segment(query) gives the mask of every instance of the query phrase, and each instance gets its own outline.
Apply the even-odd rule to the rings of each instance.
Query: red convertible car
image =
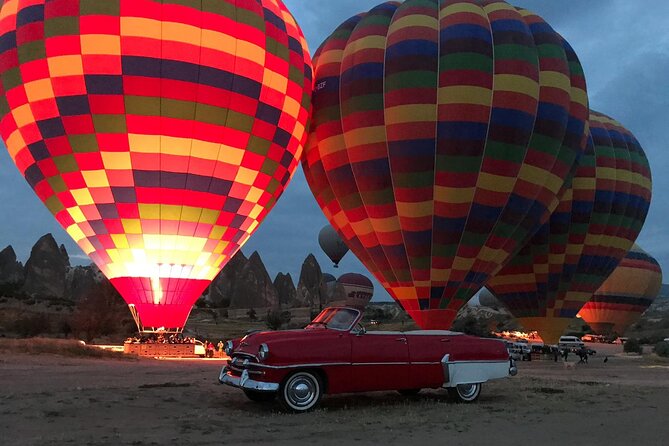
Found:
[[[343,307],[325,308],[305,329],[282,331],[255,332],[237,341],[227,341],[225,348],[230,359],[220,373],[219,382],[239,388],[253,401],[269,401],[278,398],[283,407],[290,411],[301,412],[315,408],[323,394],[394,390],[406,395],[416,394],[423,388],[447,388],[450,394],[461,402],[473,402],[479,397],[482,382],[516,374],[516,367],[502,341],[475,337],[449,331],[427,330],[403,332],[368,331],[360,324],[361,314],[359,310]]]

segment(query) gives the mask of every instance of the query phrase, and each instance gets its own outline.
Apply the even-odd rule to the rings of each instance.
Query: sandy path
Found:
[[[408,399],[391,392],[325,397],[320,410],[299,416],[280,413],[275,406],[252,403],[239,391],[217,384],[217,376],[222,363],[218,361],[132,361],[73,359],[46,355],[38,356],[12,355],[0,359],[0,445],[133,445],[296,444],[300,443],[335,444],[390,444],[507,445],[530,444],[553,445],[579,444],[598,445],[669,445],[669,363],[641,359],[611,358],[605,365],[601,356],[571,370],[549,360],[521,363],[519,377],[486,384],[478,404],[461,405],[450,402],[443,391],[428,391],[415,398]]]

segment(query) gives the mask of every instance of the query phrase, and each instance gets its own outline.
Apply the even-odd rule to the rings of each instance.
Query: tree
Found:
[[[88,342],[100,336],[111,335],[121,332],[125,335],[123,327],[129,316],[127,308],[122,298],[110,282],[104,281],[97,287],[90,289],[77,304],[70,318],[69,324],[74,335],[81,336]]]
[[[256,311],[252,308],[248,310],[246,314],[248,315],[250,321],[256,321],[257,319],[257,315]]]

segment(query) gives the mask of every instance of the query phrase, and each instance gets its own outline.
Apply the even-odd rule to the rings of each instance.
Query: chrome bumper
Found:
[[[250,379],[248,370],[244,370],[241,375],[238,377],[231,375],[228,367],[223,367],[219,376],[219,382],[233,387],[264,392],[276,392],[280,388],[278,383],[263,382]]]

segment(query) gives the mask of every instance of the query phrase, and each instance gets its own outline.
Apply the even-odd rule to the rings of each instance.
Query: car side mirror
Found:
[[[365,327],[360,325],[357,332],[356,331],[356,336],[361,336],[365,334],[366,334],[366,329]]]

